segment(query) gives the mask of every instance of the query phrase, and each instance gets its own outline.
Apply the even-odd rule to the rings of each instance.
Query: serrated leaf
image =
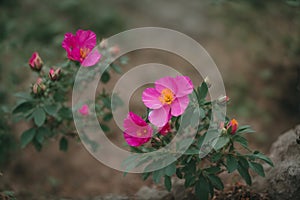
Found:
[[[212,175],[208,175],[208,178],[214,187],[219,190],[223,190],[224,188],[223,182],[221,180],[218,176],[211,174]]]
[[[42,108],[39,108],[35,109],[32,115],[33,115],[34,120],[35,124],[39,127],[43,125],[46,119],[46,115],[43,109]]]
[[[164,179],[164,184],[166,189],[170,192],[172,187],[172,182],[170,176],[165,176]]]
[[[55,116],[58,110],[58,105],[54,104],[50,105],[45,105],[44,108],[45,112],[52,116]]]
[[[242,165],[241,165],[239,161],[238,167],[238,169],[237,167],[239,173],[241,176],[249,186],[250,184],[251,186],[252,182],[251,177],[249,173],[248,168],[246,168]]]
[[[209,198],[209,194],[210,192],[208,184],[209,184],[203,175],[200,175],[199,180],[196,182],[195,187],[195,193],[198,199],[203,200],[208,200]]]
[[[31,102],[25,101],[27,102],[24,102],[16,106],[13,110],[13,114],[23,113],[27,113],[28,112],[34,108],[34,104]]]
[[[230,140],[229,137],[225,136],[220,136],[222,137],[219,137],[215,145],[214,144],[214,149],[217,151],[224,147],[226,145],[227,145]]]
[[[274,165],[270,158],[269,158],[263,154],[259,152],[255,151],[257,152],[254,152],[254,154],[252,154],[252,156],[259,159],[264,161],[270,165],[270,166],[274,167]]]
[[[121,74],[122,72],[122,71],[121,67],[115,64],[111,64],[111,67],[116,73]]]
[[[106,71],[105,70],[101,77],[101,82],[103,83],[107,83],[110,79],[110,74]]]
[[[208,88],[206,83],[204,82],[203,81],[200,87],[198,87],[197,91],[198,89],[198,95],[199,99],[205,99],[207,95],[208,91]]]
[[[263,177],[265,177],[265,175],[263,167],[261,164],[254,162],[249,162],[249,165],[251,169],[259,175]]]
[[[228,172],[231,173],[236,170],[238,166],[238,162],[235,157],[231,155],[227,155],[226,158],[226,164]]]
[[[60,140],[59,147],[60,150],[66,152],[68,149],[68,140],[64,137],[63,136]]]
[[[103,120],[106,121],[106,122],[111,120],[113,116],[113,114],[111,113],[107,113],[103,116]]]
[[[248,149],[248,143],[247,139],[239,135],[235,135],[233,138],[234,142],[238,142],[240,144],[245,148]]]
[[[152,176],[154,183],[158,184],[160,181],[162,176],[164,176],[164,170],[162,169],[158,170],[152,172]]]
[[[30,129],[29,129],[23,132],[21,136],[21,147],[23,148],[27,146],[33,139],[36,133],[36,129],[32,128]]]
[[[170,176],[174,175],[176,172],[176,163],[174,162],[172,163],[163,169],[166,169],[164,170],[165,174],[165,175]]]
[[[210,167],[203,170],[205,171],[209,174],[214,174],[219,172],[220,170],[221,172],[221,168],[216,166],[211,166],[213,167]]]

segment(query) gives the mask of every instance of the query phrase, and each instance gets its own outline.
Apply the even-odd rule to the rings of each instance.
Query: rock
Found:
[[[254,185],[257,189],[262,190],[267,190],[271,198],[275,200],[279,200],[300,199],[300,146],[299,142],[300,136],[300,124],[296,128],[289,131],[280,136],[276,142],[272,145],[270,153],[270,157],[274,163],[274,168],[264,165],[266,172],[266,178],[255,177],[254,181]]]
[[[144,186],[135,194],[136,199],[143,200],[172,200],[173,198],[171,194],[167,191],[163,189],[152,188],[146,187],[148,186]]]

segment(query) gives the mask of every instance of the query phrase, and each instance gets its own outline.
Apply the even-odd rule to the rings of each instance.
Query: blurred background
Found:
[[[33,77],[27,63],[32,53],[38,51],[47,66],[65,60],[66,56],[61,44],[65,32],[74,32],[78,29],[89,29],[95,32],[99,40],[131,28],[150,26],[157,26],[177,30],[193,38],[205,48],[217,65],[224,79],[227,94],[231,99],[228,109],[229,116],[239,119],[241,124],[251,124],[257,132],[249,136],[250,146],[267,153],[271,145],[281,133],[293,127],[300,122],[300,1],[294,0],[253,1],[239,0],[217,0],[191,1],[169,0],[162,1],[138,0],[106,0],[49,0],[0,0],[0,100],[1,104],[0,131],[0,191],[8,192],[13,191],[25,197],[40,199],[41,196],[78,197],[86,197],[112,193],[132,195],[143,185],[150,185],[152,181],[142,182],[139,176],[130,174],[125,177],[121,173],[107,167],[97,161],[76,141],[71,142],[68,153],[60,152],[58,148],[58,141],[52,141],[39,153],[32,146],[21,151],[17,146],[20,134],[28,125],[24,122],[14,123],[9,115],[3,114],[11,109],[16,100],[13,94],[19,91],[29,90]],[[125,71],[140,63],[146,63],[156,57],[154,51],[140,55],[137,61],[133,55]],[[175,59],[164,60],[170,66],[177,66],[182,63]]]

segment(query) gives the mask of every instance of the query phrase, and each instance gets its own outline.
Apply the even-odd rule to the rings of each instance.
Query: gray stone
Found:
[[[296,128],[288,131],[279,137],[277,141],[272,145],[270,153],[270,157],[274,163],[275,167],[274,168],[264,165],[266,172],[266,179],[257,177],[254,180],[254,185],[257,189],[262,190],[267,190],[271,197],[275,200],[281,200],[300,199],[300,144],[298,144],[300,135],[300,124]]]
[[[136,194],[136,199],[143,200],[169,200],[173,199],[172,194],[167,191],[163,189],[152,188],[145,186],[143,186]]]

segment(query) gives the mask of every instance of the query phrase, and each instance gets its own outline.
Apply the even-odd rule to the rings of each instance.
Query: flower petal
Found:
[[[89,30],[79,30],[76,32],[76,36],[77,44],[80,46],[78,47],[83,47],[87,48],[91,50],[96,46],[96,34],[93,32]]]
[[[175,82],[177,86],[177,90],[175,94],[176,96],[177,97],[181,97],[192,93],[193,91],[193,86],[192,82],[190,78],[186,76],[178,76],[174,79],[174,83]]]
[[[176,98],[171,105],[171,115],[174,116],[178,116],[183,114],[189,103],[189,97],[187,96],[182,96],[184,97]]]
[[[177,86],[175,82],[174,83],[174,78],[172,77],[165,77],[160,79],[155,82],[155,88],[159,93],[163,92],[161,91],[167,88],[170,89],[175,95],[177,92]]]
[[[160,95],[160,94],[156,89],[152,88],[148,88],[144,90],[142,96],[142,100],[146,107],[150,108],[151,109],[157,109],[162,107],[162,104],[159,99]]]
[[[158,127],[162,127],[167,123],[169,118],[170,108],[169,106],[165,106],[163,107],[162,107],[158,109],[152,110],[149,114],[149,121],[153,124]]]
[[[133,122],[138,125],[141,126],[147,126],[148,124],[139,116],[132,112],[129,112],[129,115]]]
[[[151,138],[152,137],[144,138],[134,137],[124,132],[123,134],[126,141],[128,145],[133,146],[140,146],[145,143],[147,143]]]
[[[81,64],[83,67],[89,67],[94,65],[100,60],[101,56],[101,55],[97,49],[95,49],[91,51],[88,55],[83,61]]]

